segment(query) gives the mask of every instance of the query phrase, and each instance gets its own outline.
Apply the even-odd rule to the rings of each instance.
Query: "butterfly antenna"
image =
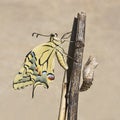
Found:
[[[50,37],[50,35],[48,35],[40,34],[35,32],[31,34],[33,35],[31,36],[36,36],[34,37],[38,38],[38,36]]]
[[[71,32],[68,32],[64,34],[63,35],[61,38],[62,39],[66,39],[70,38],[71,34]],[[67,35],[68,35],[68,36],[67,37]]]

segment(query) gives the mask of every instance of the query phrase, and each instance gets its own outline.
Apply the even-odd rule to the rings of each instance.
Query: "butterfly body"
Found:
[[[54,60],[55,56],[56,56],[59,63],[65,70],[68,69],[67,64],[65,59],[64,50],[61,46],[62,43],[60,39],[59,39],[53,34],[51,34],[50,39],[48,42],[37,46],[26,55],[23,65],[18,73],[15,78],[13,84],[13,88],[16,89],[20,89],[25,87],[29,85],[33,85],[34,90],[37,85],[42,85],[46,88],[50,87],[49,86],[49,82],[55,79],[54,72]],[[34,92],[33,93],[34,95]]]

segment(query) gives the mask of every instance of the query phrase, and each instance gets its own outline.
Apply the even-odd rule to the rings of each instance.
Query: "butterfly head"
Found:
[[[61,43],[61,39],[59,37],[58,39],[58,34],[56,33],[52,34],[54,33],[50,34],[50,41],[54,43],[59,44]]]
[[[50,37],[50,42],[52,42],[56,44],[61,44],[65,42],[67,40],[64,40],[70,38],[71,34],[71,32],[66,32],[68,33],[63,34],[61,38],[58,38],[58,34],[56,33],[52,34],[54,33],[52,33],[49,35],[40,34],[35,32],[31,35],[34,36],[34,34],[37,38],[39,36]]]

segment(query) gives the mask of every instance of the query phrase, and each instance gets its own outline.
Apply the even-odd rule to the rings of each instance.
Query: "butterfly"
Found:
[[[15,77],[14,81],[13,82],[13,87],[16,91],[16,89],[21,89],[27,87],[25,86],[33,85],[32,98],[34,97],[34,91],[36,87],[36,86],[41,85],[46,88],[49,88],[49,83],[55,79],[54,70],[54,63],[55,55],[58,61],[58,62],[63,69],[66,70],[68,69],[68,66],[66,62],[66,56],[64,50],[61,45],[62,44],[66,41],[62,39],[67,39],[66,35],[70,33],[71,32],[64,34],[61,38],[61,39],[58,38],[58,34],[57,33],[48,35],[50,38],[48,42],[41,44],[32,49],[25,57],[25,59],[21,68]],[[36,35],[36,37],[37,37],[42,34],[34,33],[33,32],[33,36]]]

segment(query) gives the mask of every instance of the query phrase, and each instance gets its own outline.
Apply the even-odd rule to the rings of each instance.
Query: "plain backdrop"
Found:
[[[40,86],[36,87],[35,95],[34,99],[31,98],[32,86],[27,87],[22,90],[16,91],[12,88],[12,84],[15,76],[22,64],[26,54],[37,45],[48,41],[49,39],[44,37],[40,37],[37,39],[31,36],[33,32],[36,32],[44,34],[48,34],[57,32],[60,36],[66,32],[71,31],[72,27],[73,20],[77,13],[82,11],[86,13],[87,17],[86,26],[86,38],[83,63],[85,63],[89,56],[90,55],[95,56],[99,64],[99,65],[95,72],[95,78],[92,87],[87,92],[80,93],[79,97],[79,101],[78,120],[120,120],[120,54],[120,13],[120,0],[0,0],[0,120],[56,120],[58,116],[61,88],[63,72],[64,72],[56,60],[55,64],[55,76],[56,78],[53,83],[50,84],[50,88],[47,90]],[[68,41],[63,46],[67,51],[68,45]]]

